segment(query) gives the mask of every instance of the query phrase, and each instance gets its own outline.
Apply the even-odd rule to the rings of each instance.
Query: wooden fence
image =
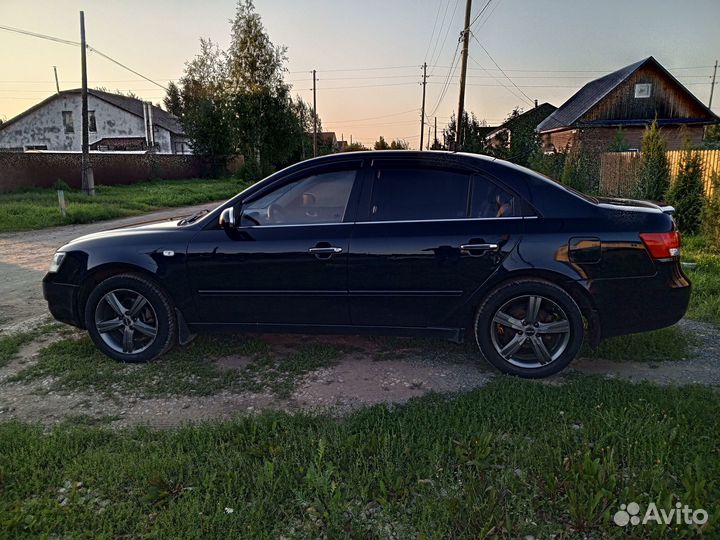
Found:
[[[604,195],[622,197],[632,196],[641,161],[641,153],[637,152],[612,152],[601,155],[600,178],[600,192]],[[714,174],[720,175],[720,149],[713,150],[696,150],[701,157],[703,164],[703,181],[706,194],[710,195],[713,189],[712,180]],[[667,152],[672,180],[676,179],[684,150],[673,150]]]

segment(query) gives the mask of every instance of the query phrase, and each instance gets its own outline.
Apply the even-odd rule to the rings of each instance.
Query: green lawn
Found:
[[[523,538],[527,535],[544,538],[624,538],[630,531],[614,525],[610,519],[621,503],[637,502],[644,508],[651,501],[668,510],[677,502],[708,510],[711,519],[702,531],[687,525],[638,525],[631,530],[635,538],[717,538],[720,533],[720,432],[717,428],[720,400],[717,390],[697,387],[665,388],[583,377],[559,386],[501,377],[486,387],[460,397],[429,396],[390,410],[378,405],[343,419],[301,414],[271,414],[168,430],[112,430],[73,420],[50,431],[19,423],[0,423],[0,538],[392,538]]]
[[[695,263],[697,267],[693,269],[685,269],[693,285],[693,290],[688,317],[695,319],[704,320],[720,326],[720,247],[714,246],[705,238],[701,236],[683,238],[683,261]]]
[[[0,232],[41,229],[47,227],[69,224],[85,223],[142,214],[162,208],[184,206],[230,198],[249,185],[239,179],[190,179],[188,180],[161,180],[142,182],[125,186],[97,186],[95,197],[84,196],[79,190],[66,190],[67,216],[63,218],[59,210],[56,189],[34,189],[0,194]]]

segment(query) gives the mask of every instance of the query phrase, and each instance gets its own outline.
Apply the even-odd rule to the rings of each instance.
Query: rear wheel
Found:
[[[108,356],[121,362],[143,362],[151,360],[167,351],[174,343],[176,326],[174,313],[169,298],[156,284],[136,274],[122,274],[105,279],[93,289],[89,296],[85,310],[85,323],[91,338],[99,349]]]
[[[568,365],[576,355],[581,345],[583,336],[583,324],[581,311],[571,296],[561,288],[549,282],[529,279],[523,279],[504,284],[492,291],[478,311],[475,322],[475,335],[478,346],[487,360],[503,372],[529,378],[545,377],[558,372]]]

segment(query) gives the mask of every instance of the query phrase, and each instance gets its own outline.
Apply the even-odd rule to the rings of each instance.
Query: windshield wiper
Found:
[[[202,216],[206,214],[211,210],[208,209],[203,209],[197,212],[196,212],[190,216],[182,219],[178,222],[178,226],[191,223],[195,221]]]

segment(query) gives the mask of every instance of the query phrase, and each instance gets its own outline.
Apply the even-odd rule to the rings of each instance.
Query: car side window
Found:
[[[470,176],[464,173],[438,170],[413,168],[387,168],[376,171],[372,194],[370,217],[371,221],[394,221],[440,219],[461,219],[467,217],[470,180]]]
[[[484,178],[475,176],[473,180],[471,211],[471,218],[497,218],[518,217],[522,216],[522,202],[511,193],[488,180]]]
[[[316,174],[296,180],[282,186],[242,207],[241,226],[289,225],[328,223],[339,223],[343,221],[356,175],[356,170],[343,170]]]

